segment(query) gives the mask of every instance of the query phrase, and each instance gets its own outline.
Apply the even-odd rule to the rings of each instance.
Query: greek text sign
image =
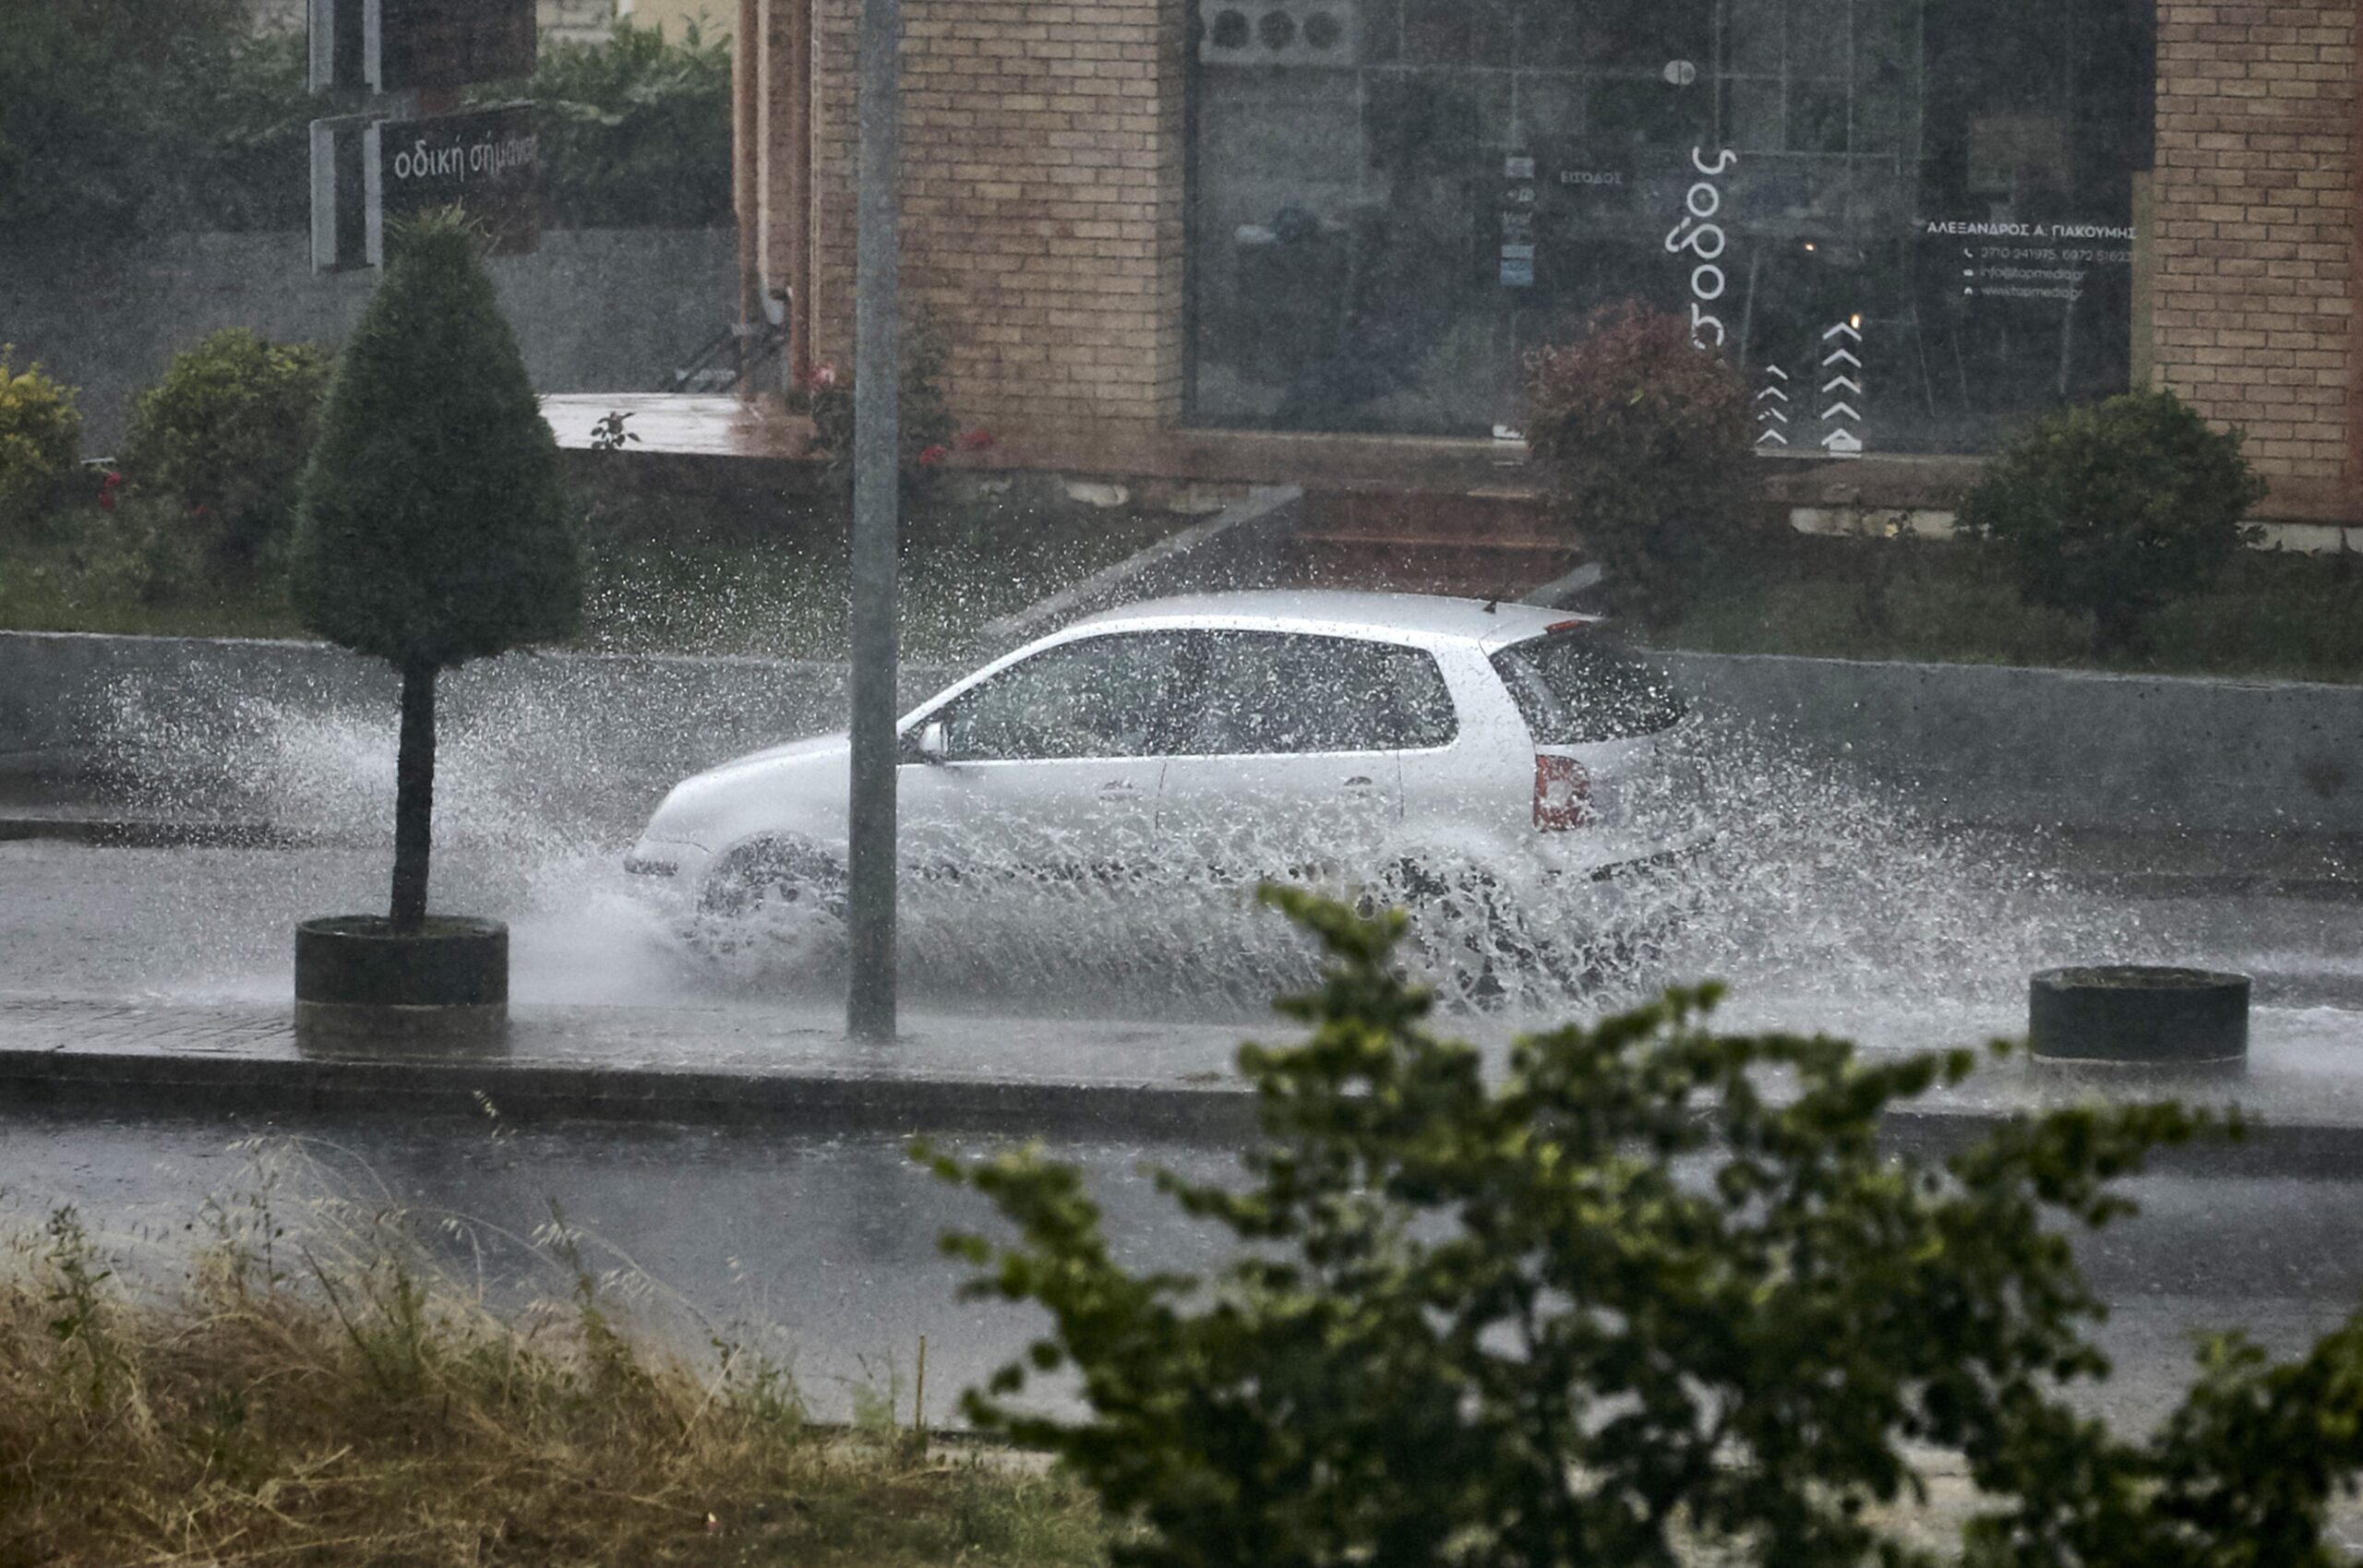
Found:
[[[2041,221],[1923,220],[1922,235],[1942,276],[1957,272],[1959,293],[1964,302],[1994,299],[2046,300],[2070,304],[2081,301],[2094,285],[2129,273],[2140,236],[2133,223],[2087,221]]]
[[[411,120],[387,120],[373,127],[374,152],[368,162],[373,185],[371,260],[382,256],[381,215],[394,219],[443,207],[459,206],[492,236],[497,255],[531,252],[537,239],[539,216],[538,150],[532,103],[512,103]]]

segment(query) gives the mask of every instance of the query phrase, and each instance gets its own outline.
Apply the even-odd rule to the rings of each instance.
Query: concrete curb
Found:
[[[82,1053],[23,1048],[0,1050],[0,1110],[83,1115],[209,1118],[231,1114],[294,1120],[370,1112],[477,1119],[491,1111],[513,1125],[672,1123],[793,1134],[916,1133],[1127,1139],[1226,1149],[1248,1141],[1256,1128],[1253,1095],[1234,1084],[1028,1081],[591,1068],[444,1057],[409,1060],[290,1059],[175,1053]],[[2254,1122],[2240,1140],[2212,1139],[2154,1155],[2152,1172],[2220,1179],[2363,1179],[2363,1125]],[[1893,1151],[1939,1159],[1968,1147],[2022,1107],[1931,1105],[1891,1114],[1885,1139]],[[2159,1083],[2157,1095],[2204,1100],[2223,1081]]]
[[[0,1109],[111,1114],[317,1116],[365,1111],[481,1117],[488,1103],[502,1119],[525,1124],[659,1121],[797,1132],[916,1132],[1118,1136],[1215,1145],[1236,1143],[1253,1130],[1251,1095],[1235,1087],[1158,1084],[614,1069],[441,1057],[414,1059],[290,1059],[186,1053],[92,1053],[0,1048]]]

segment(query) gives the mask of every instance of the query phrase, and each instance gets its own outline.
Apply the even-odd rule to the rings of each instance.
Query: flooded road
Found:
[[[2363,906],[2321,880],[2289,886],[2150,871],[2136,879],[2093,872],[2090,849],[2033,836],[1925,831],[1839,833],[1801,824],[1785,835],[1722,844],[1671,879],[1578,886],[1543,916],[1579,931],[1638,923],[1652,940],[1619,964],[1578,976],[1528,962],[1478,928],[1421,917],[1409,959],[1452,997],[1500,983],[1480,1008],[1458,1011],[1480,1034],[1591,1015],[1674,983],[1718,977],[1732,987],[1724,1019],[1737,1026],[1829,1030],[1879,1047],[1926,1047],[2022,1030],[2027,975],[2049,964],[2161,962],[2254,975],[2258,1052],[2285,1041],[2313,1055],[2363,1043]],[[290,995],[293,925],[308,916],[383,907],[387,856],[371,847],[114,848],[23,841],[0,845],[0,995],[276,1004]],[[1306,944],[1241,887],[918,887],[906,895],[905,994],[918,1009],[1136,1023],[1262,1023],[1272,995],[1310,974]],[[720,939],[639,896],[612,846],[553,839],[522,844],[458,837],[437,852],[434,906],[505,919],[512,926],[512,994],[518,1006],[826,1011],[843,993],[826,948],[781,962],[760,924]],[[2144,849],[2144,867],[2175,862],[2167,841]]]

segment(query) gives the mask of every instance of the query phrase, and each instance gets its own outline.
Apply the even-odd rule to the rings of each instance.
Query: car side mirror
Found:
[[[920,731],[918,741],[918,750],[921,760],[940,765],[947,760],[948,745],[945,725],[941,720],[927,722]]]

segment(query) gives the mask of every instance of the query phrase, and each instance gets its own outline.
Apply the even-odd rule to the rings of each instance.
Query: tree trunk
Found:
[[[424,923],[427,903],[435,759],[435,696],[437,665],[421,660],[403,664],[397,771],[396,840],[390,920],[398,933],[416,932]]]

